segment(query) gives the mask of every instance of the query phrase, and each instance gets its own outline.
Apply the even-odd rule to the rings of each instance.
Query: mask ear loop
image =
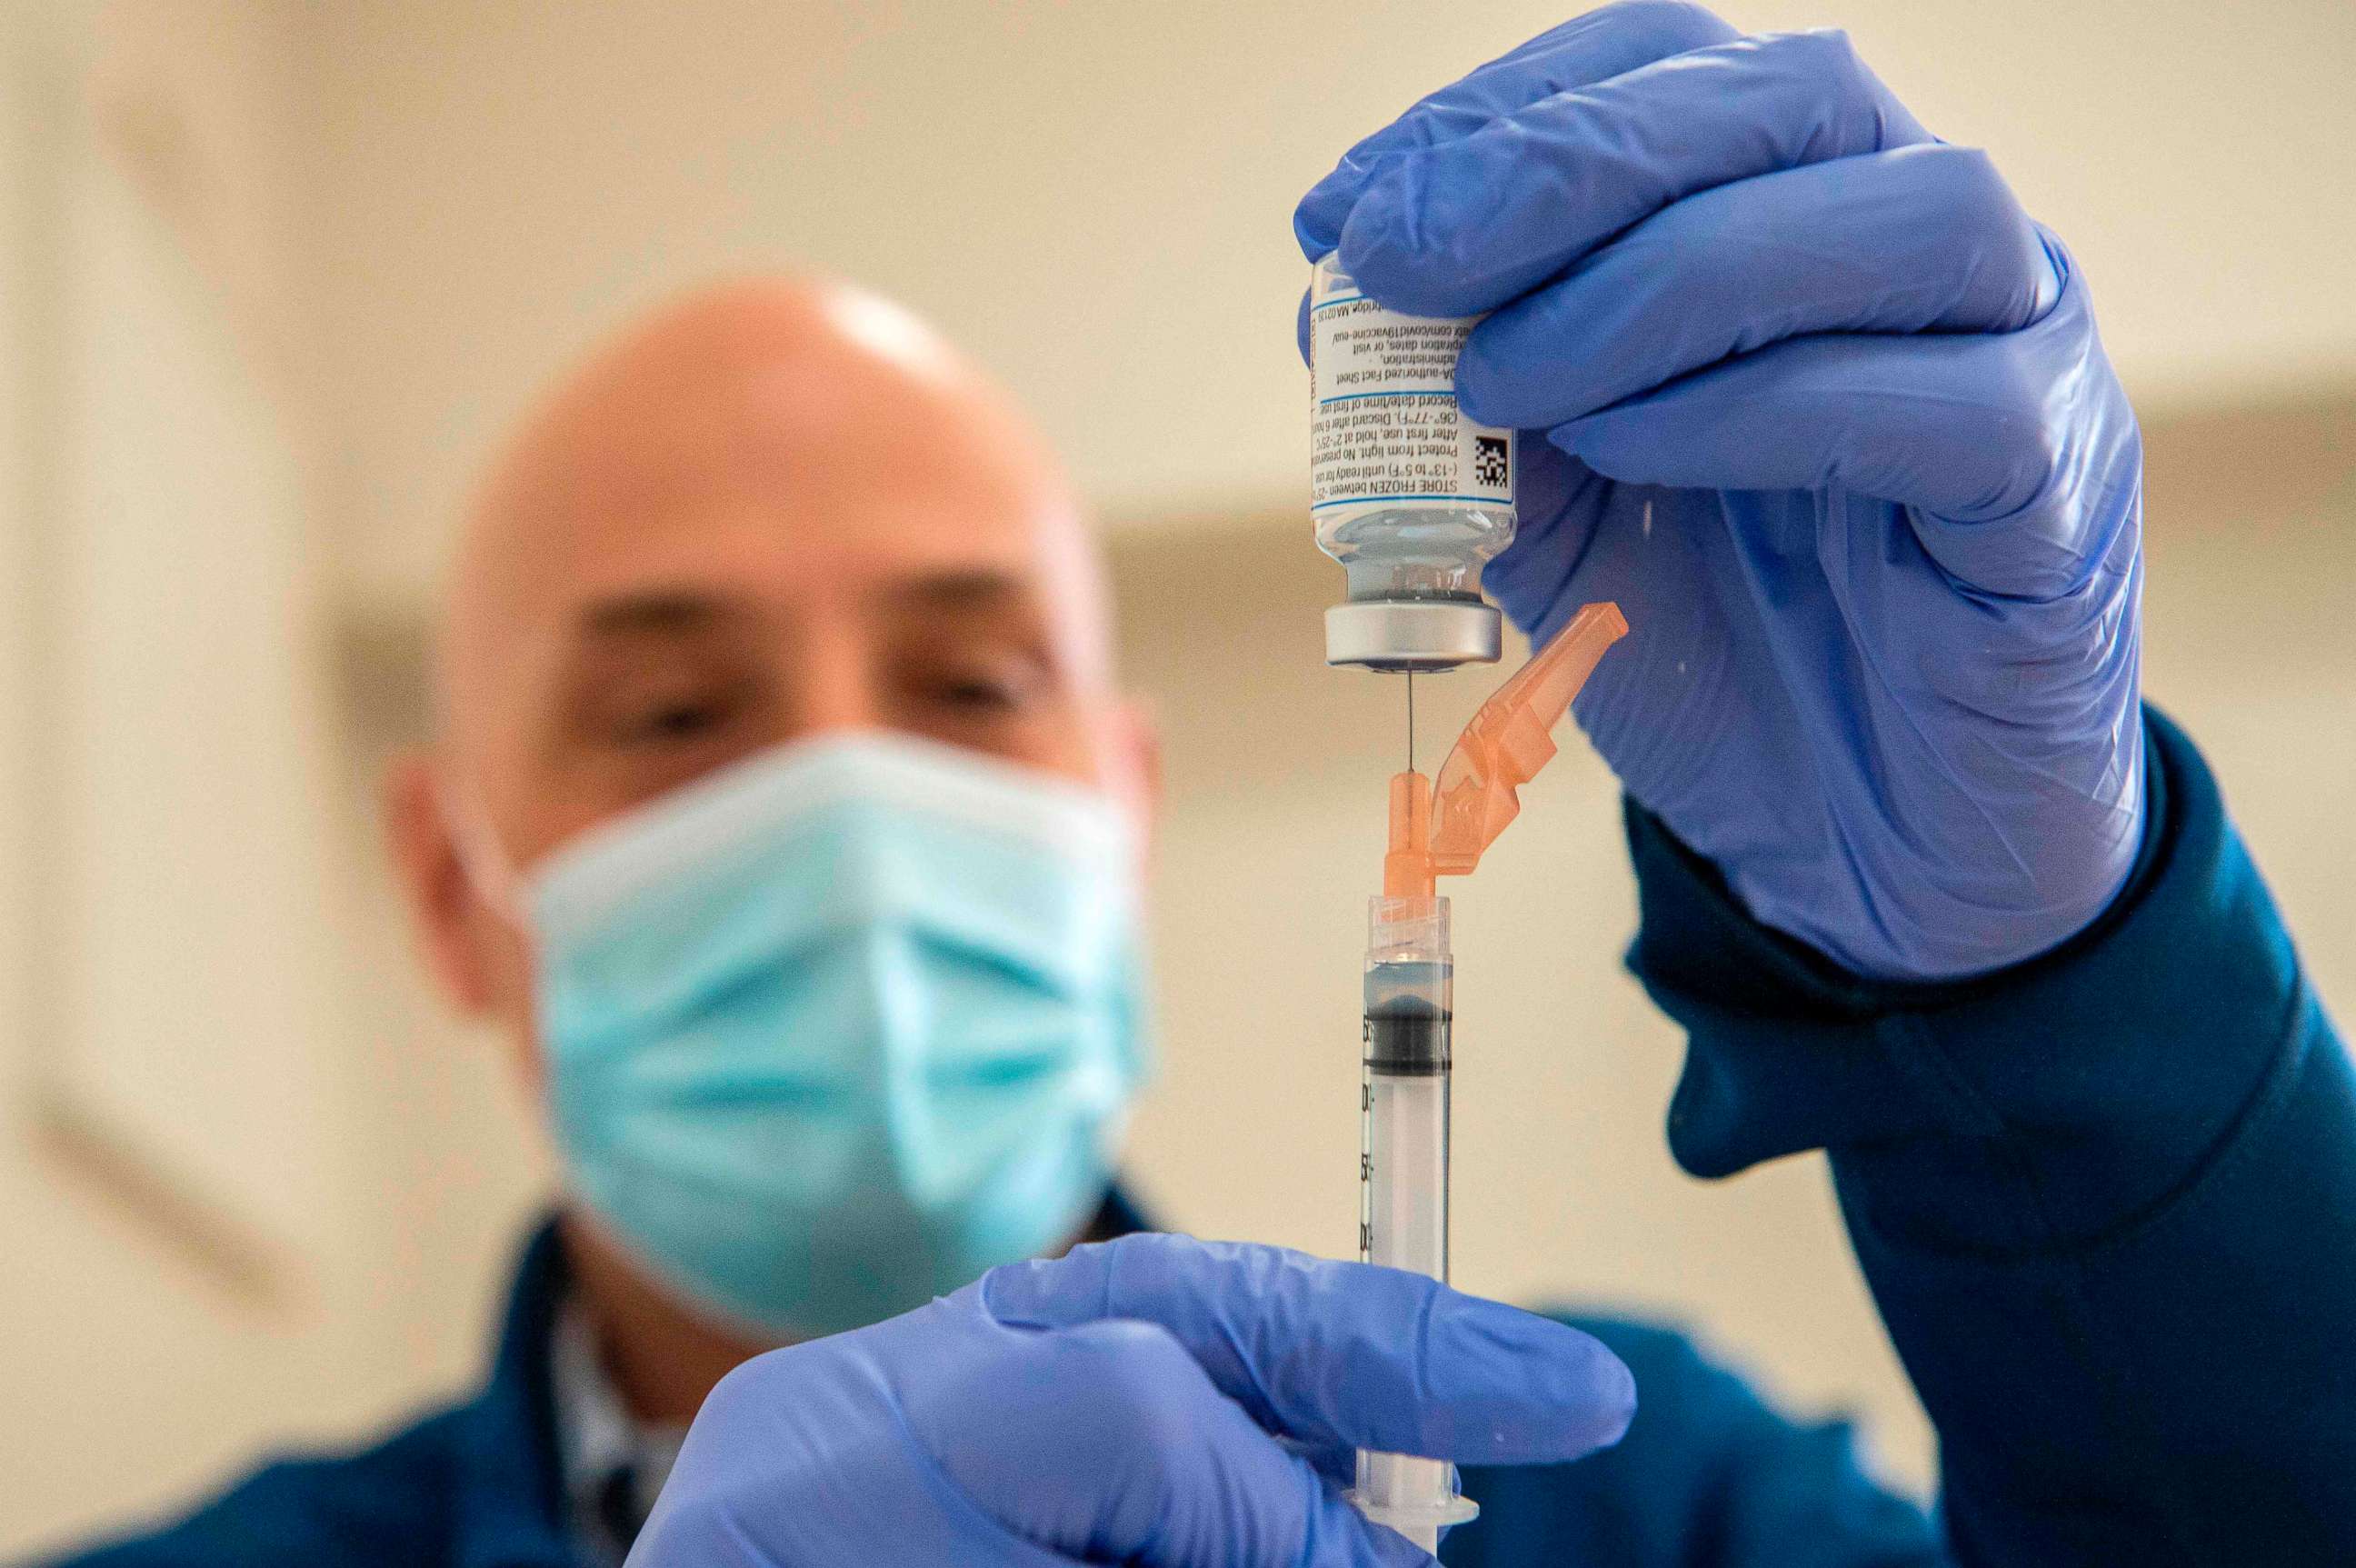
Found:
[[[528,929],[527,914],[519,886],[520,877],[491,823],[479,794],[473,789],[453,783],[436,772],[434,796],[464,875],[477,896],[509,925],[519,930]]]

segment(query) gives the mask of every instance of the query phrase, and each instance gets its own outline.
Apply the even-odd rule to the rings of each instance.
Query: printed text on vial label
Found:
[[[1405,317],[1386,311],[1363,298],[1321,307],[1312,320],[1315,367],[1312,444],[1312,506],[1410,496],[1511,500],[1501,465],[1484,460],[1479,435],[1497,435],[1463,419],[1453,394],[1454,363],[1472,324],[1468,321]]]

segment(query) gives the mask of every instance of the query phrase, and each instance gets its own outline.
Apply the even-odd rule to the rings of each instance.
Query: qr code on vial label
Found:
[[[1509,482],[1509,448],[1505,437],[1474,436],[1473,475],[1476,484],[1483,488],[1505,488]]]

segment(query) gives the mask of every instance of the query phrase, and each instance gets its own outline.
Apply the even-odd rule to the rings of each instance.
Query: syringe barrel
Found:
[[[1370,908],[1370,940],[1364,983],[1361,1251],[1365,1261],[1447,1280],[1447,1176],[1452,1015],[1452,973],[1447,900],[1434,897],[1375,898]]]
[[[1452,973],[1447,899],[1423,897],[1373,899],[1364,997],[1360,1247],[1364,1261],[1448,1279],[1448,1176]],[[1362,1450],[1353,1498],[1366,1515],[1434,1552],[1441,1527],[1472,1517],[1474,1505],[1456,1494],[1446,1461]]]

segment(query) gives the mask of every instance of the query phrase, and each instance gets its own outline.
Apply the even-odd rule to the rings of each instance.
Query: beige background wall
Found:
[[[1283,230],[1291,199],[1344,143],[1427,84],[1556,18],[1545,5],[1373,4],[1346,38],[1311,5],[556,5],[0,2],[0,1554],[179,1497],[265,1444],[348,1437],[472,1376],[515,1228],[544,1190],[544,1163],[491,1051],[447,1024],[413,978],[374,843],[372,779],[387,748],[416,734],[422,605],[464,474],[532,383],[634,306],[720,269],[818,263],[891,287],[944,322],[1035,404],[1113,521],[1128,671],[1165,716],[1172,773],[1156,907],[1165,1069],[1135,1134],[1136,1179],[1171,1224],[1336,1251],[1350,1245],[1355,1134],[1351,990],[1383,776],[1397,764],[1397,686],[1318,663],[1316,614],[1339,582],[1295,516],[1302,419],[1288,321],[1301,269]],[[2356,12],[2337,0],[2214,6],[1762,3],[1729,8],[1752,27],[1840,21],[1936,129],[1987,145],[2093,272],[2109,339],[2151,418],[2151,685],[2207,742],[2329,1000],[2356,1007],[2356,919],[2344,826],[2356,810],[2356,302],[2345,150],[2356,143]],[[1615,966],[1632,913],[1607,776],[1575,745],[1535,788],[1510,844],[1461,896],[1460,1271],[1475,1289],[1680,1316],[1803,1406],[1859,1408],[1893,1474],[1922,1482],[1928,1441],[1852,1273],[1814,1159],[1706,1188],[1671,1170],[1658,1132],[1677,1044]],[[1431,734],[1486,689],[1478,672],[1423,688]]]
[[[515,403],[589,331],[689,276],[788,261],[841,270],[905,297],[1011,380],[1118,521],[1143,522],[1287,503],[1299,492],[1304,403],[1290,322],[1306,271],[1288,231],[1292,202],[1347,147],[1437,82],[1581,9],[1579,0],[1365,0],[1344,9],[1301,0],[1134,0],[1010,5],[995,0],[602,0],[587,5],[378,0],[321,8],[308,66],[321,111],[323,304],[346,446],[340,557],[362,590],[404,596],[429,570],[469,463]],[[2185,0],[1728,0],[1725,14],[1753,29],[1845,25],[1882,77],[1942,135],[1990,147],[2032,210],[2058,225],[2091,273],[2109,339],[2135,392],[2157,405],[2327,381],[2356,354],[2356,211],[2344,150],[2356,144],[2356,8],[2340,0],[2272,0],[2224,7]]]
[[[0,1552],[179,1488],[274,1432],[322,1432],[374,1417],[413,1385],[414,1371],[390,1356],[377,1247],[351,1240],[386,1232],[337,966],[347,957],[328,781],[338,748],[321,646],[331,600],[314,568],[304,323],[287,304],[302,265],[289,242],[303,184],[286,161],[295,38],[288,13],[266,5],[157,9],[139,27],[95,27],[86,6],[9,2],[0,12]]]

